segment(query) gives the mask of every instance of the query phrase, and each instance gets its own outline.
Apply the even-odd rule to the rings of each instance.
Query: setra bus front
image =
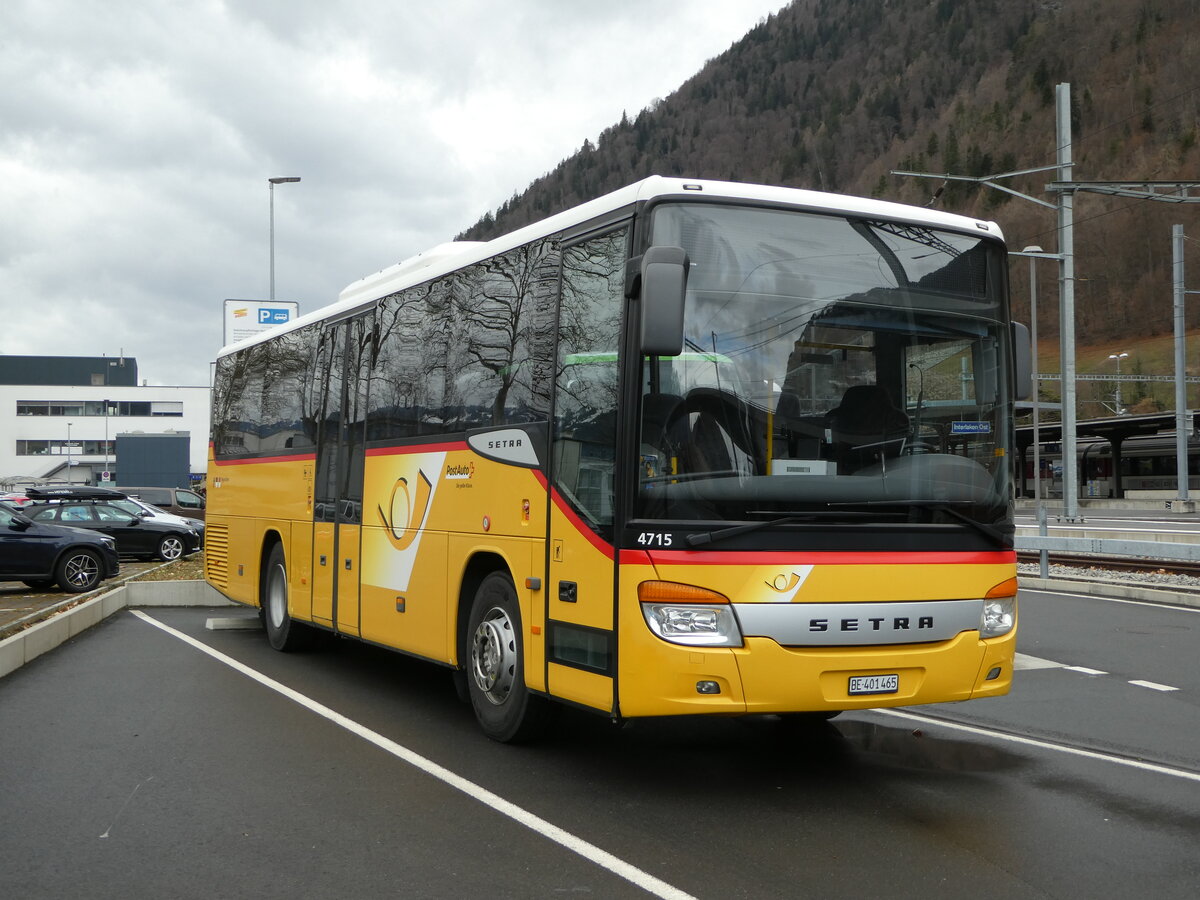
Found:
[[[1011,685],[1017,619],[1010,452],[1015,384],[1029,382],[1021,362],[1022,327],[1009,324],[1003,243],[995,226],[966,220],[944,228],[878,215],[758,208],[699,200],[661,204],[652,210],[651,246],[683,249],[686,294],[678,349],[670,325],[642,324],[649,341],[626,396],[640,412],[626,438],[637,475],[624,494],[630,514],[616,531],[619,622],[616,704],[620,716],[820,711],[952,701],[1005,694]],[[641,315],[653,319],[660,308],[647,281]]]

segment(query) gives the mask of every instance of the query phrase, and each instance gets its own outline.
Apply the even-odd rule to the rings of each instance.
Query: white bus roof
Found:
[[[633,204],[664,196],[745,200],[767,204],[779,204],[862,217],[898,220],[928,227],[975,232],[997,239],[1004,239],[999,224],[930,209],[865,198],[785,187],[657,176],[650,177],[486,242],[446,242],[346,286],[334,303],[301,316],[290,323],[225,347],[218,357],[327,318],[335,318],[369,305],[372,301],[471,264],[496,256],[543,236],[555,234]]]

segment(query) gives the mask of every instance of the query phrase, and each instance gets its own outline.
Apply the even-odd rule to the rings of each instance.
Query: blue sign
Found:
[[[286,308],[276,308],[260,307],[258,311],[258,318],[259,324],[265,324],[274,325],[287,323],[290,319],[290,310]]]
[[[952,421],[950,430],[951,434],[990,434],[992,429],[990,422],[984,421]]]

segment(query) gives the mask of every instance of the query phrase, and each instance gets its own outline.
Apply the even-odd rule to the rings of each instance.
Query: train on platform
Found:
[[[1112,444],[1106,439],[1080,436],[1076,448],[1079,485],[1078,497],[1090,499],[1116,499],[1140,496],[1144,499],[1157,499],[1175,496],[1178,490],[1176,437],[1174,431],[1126,438],[1121,444],[1119,486]],[[1063,497],[1062,443],[1041,441],[1039,457],[1041,473],[1040,483],[1042,495],[1049,498]],[[1200,491],[1200,438],[1188,437],[1187,466],[1189,494]],[[1016,481],[1019,496],[1033,497],[1035,464],[1033,449],[1029,447],[1024,456],[1023,472],[1019,471]]]

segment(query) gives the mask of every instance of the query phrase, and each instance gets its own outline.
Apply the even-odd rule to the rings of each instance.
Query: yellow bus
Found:
[[[206,578],[230,599],[259,609],[272,647],[292,651],[322,631],[381,645],[449,668],[487,736],[504,742],[531,737],[557,702],[614,718],[687,715],[810,714],[996,696],[1010,689],[1017,622],[1011,462],[1013,400],[1030,384],[1028,333],[1009,319],[1004,239],[995,223],[877,201],[784,188],[655,176],[489,242],[445,244],[347,287],[329,307],[222,350],[216,365],[207,515]]]

